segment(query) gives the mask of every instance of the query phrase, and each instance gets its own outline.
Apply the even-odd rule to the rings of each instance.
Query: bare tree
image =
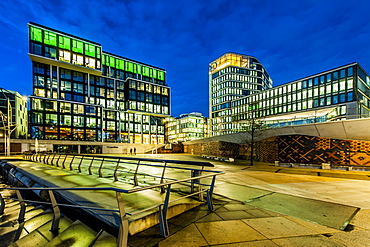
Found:
[[[264,119],[260,117],[260,113],[258,109],[258,103],[254,103],[253,105],[249,105],[248,110],[246,114],[246,119],[241,121],[241,129],[246,132],[250,134],[250,139],[245,141],[249,144],[250,152],[250,165],[253,166],[254,164],[254,160],[255,146],[256,140],[260,135],[261,134],[260,130],[267,128],[266,127]]]

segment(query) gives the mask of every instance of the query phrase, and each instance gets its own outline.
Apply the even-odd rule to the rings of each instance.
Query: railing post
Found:
[[[54,211],[52,225],[50,230],[53,234],[57,235],[59,230],[60,213],[60,211],[57,203],[53,192],[52,190],[48,190],[49,195],[52,205],[53,213]]]
[[[26,205],[21,194],[19,190],[16,190],[17,197],[19,201],[20,209],[19,215],[18,217],[18,221],[19,225],[16,233],[14,238],[14,242],[18,240],[19,239],[22,232],[23,228],[25,221],[24,223],[26,209]]]
[[[68,155],[66,154],[62,164],[62,168],[65,169],[65,162],[67,158]]]
[[[194,193],[195,189],[195,184],[198,183],[199,185],[199,179],[194,179],[192,180],[191,181],[191,193]],[[197,177],[201,175],[201,171],[199,170],[194,170],[196,169],[192,170],[191,171],[191,177]]]
[[[134,175],[134,185],[137,186],[138,186],[138,182],[137,175],[140,164],[140,160],[139,159],[137,165]]]
[[[77,156],[75,154],[72,158],[72,159],[69,165],[69,169],[72,170],[73,169],[72,165],[75,157]]]
[[[45,160],[47,156],[47,154],[44,154],[44,156],[43,163],[46,164]]]
[[[0,194],[0,216],[4,214],[5,204],[5,202],[4,197],[3,199],[1,192]]]
[[[120,193],[121,192],[116,192],[116,196],[119,210],[120,216],[120,220],[121,220],[120,224],[119,233],[117,244],[118,247],[125,247],[127,246],[128,238],[128,221],[127,216],[125,211],[122,197]]]
[[[51,165],[55,165],[53,164],[54,160],[54,159],[56,155],[56,153],[54,153],[54,155],[51,161]]]
[[[118,181],[117,171],[119,167],[120,159],[118,159],[114,172],[114,181]]]
[[[104,156],[102,160],[98,171],[99,177],[102,177],[102,173],[101,172],[104,161],[105,157],[104,159]]]
[[[161,184],[164,183],[164,177],[166,168],[167,162],[164,162],[164,166],[162,172],[162,174],[160,182]],[[164,193],[165,191],[165,190],[164,186],[161,186],[161,193]]]
[[[170,183],[167,187],[166,197],[165,198],[164,203],[159,206],[159,219],[160,229],[160,233],[162,237],[166,237],[169,236],[169,231],[167,219],[167,215],[169,200],[171,188],[171,184]]]
[[[82,156],[80,162],[78,166],[78,171],[81,172],[81,167],[84,156]]]
[[[59,154],[59,156],[57,160],[56,166],[59,167],[59,161],[61,157],[61,154]]]
[[[90,175],[92,175],[91,168],[95,157],[93,157],[88,168],[89,174]]]
[[[206,194],[207,199],[207,203],[208,209],[209,211],[213,211],[214,209],[212,199],[213,192],[215,183],[216,175],[214,175],[212,179],[212,180],[209,190],[207,190],[207,196]]]

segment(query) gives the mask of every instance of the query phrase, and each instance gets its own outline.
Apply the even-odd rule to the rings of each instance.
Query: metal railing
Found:
[[[172,181],[144,187],[136,188],[128,190],[110,187],[94,188],[0,188],[0,190],[15,190],[20,206],[20,212],[18,218],[19,225],[14,242],[18,240],[22,232],[25,221],[26,203],[45,204],[51,205],[54,214],[50,231],[57,234],[59,226],[60,216],[61,216],[59,206],[64,206],[73,208],[88,209],[116,212],[119,213],[120,220],[117,246],[127,246],[129,229],[128,216],[134,215],[157,208],[158,208],[158,213],[160,229],[160,235],[166,238],[169,234],[169,230],[167,220],[167,211],[170,203],[196,195],[206,193],[206,199],[208,210],[213,211],[212,197],[215,184],[216,176],[221,174],[224,172],[212,172],[212,173],[180,180]],[[101,191],[103,190],[116,192],[117,205],[118,209],[110,209],[94,207],[89,207],[78,205],[74,205],[58,203],[54,195],[54,191],[65,191],[78,190]],[[166,194],[162,203],[158,204],[136,212],[125,212],[124,202],[121,193],[128,194],[146,190],[158,188],[159,187],[166,187]],[[197,191],[183,196],[170,201],[171,186],[179,183],[190,182],[200,184],[202,178],[212,178],[210,184],[201,184],[207,188],[205,189],[201,188]],[[51,202],[24,200],[20,192],[28,190],[42,190],[47,191]],[[0,193],[0,215],[4,214],[5,202]]]
[[[200,176],[203,172],[215,172],[203,169],[206,167],[214,167],[211,163],[207,162],[184,161],[176,160],[166,160],[142,158],[97,155],[79,154],[49,153],[37,153],[35,154],[24,154],[24,159],[42,163],[80,172],[85,172],[92,176],[94,172],[100,177],[107,176],[112,176],[115,181],[122,181],[126,182],[131,181],[135,186],[139,186],[139,177],[151,177],[160,183],[163,183],[167,181],[179,180],[165,175],[171,170],[184,171],[182,172],[190,171],[190,177]],[[183,183],[191,183],[191,192],[194,192],[197,180],[191,180]],[[151,168],[151,173],[145,172],[142,167]],[[160,187],[162,193],[164,191],[164,186]]]

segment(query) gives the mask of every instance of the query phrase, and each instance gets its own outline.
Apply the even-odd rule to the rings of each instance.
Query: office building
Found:
[[[194,112],[189,114],[181,114],[180,117],[174,118],[176,117],[170,117],[166,118],[166,131],[167,141],[170,143],[175,143],[195,140],[204,138],[208,137],[208,119],[200,114],[202,113]]]
[[[30,98],[30,129],[32,138],[63,140],[86,141],[122,142],[150,144],[164,143],[164,118],[170,115],[170,89],[166,82],[166,70],[103,51],[101,44],[33,23],[29,23],[29,56],[32,61],[33,75],[33,94]]]
[[[3,138],[10,133],[10,138],[15,139],[26,139],[28,134],[28,118],[27,101],[27,97],[23,97],[17,92],[4,89],[0,87],[0,123],[1,121],[0,130],[0,138]]]
[[[211,132],[212,136],[233,133],[232,108],[231,103],[235,100],[266,90],[272,87],[272,80],[267,72],[260,62],[255,57],[233,53],[225,53],[225,54],[213,61],[209,65],[209,100],[210,110],[209,114],[211,121]]]
[[[231,116],[235,132],[245,130],[248,126],[248,119],[254,118],[261,119],[266,123],[267,127],[280,127],[288,125],[296,125],[309,123],[353,119],[364,117],[369,117],[370,95],[370,80],[367,74],[358,63],[353,63],[342,66],[294,81],[235,100],[231,101]]]

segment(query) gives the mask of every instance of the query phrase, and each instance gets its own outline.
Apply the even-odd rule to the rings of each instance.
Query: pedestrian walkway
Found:
[[[208,211],[206,205],[200,206],[168,220],[170,236],[165,238],[159,236],[159,226],[155,226],[129,237],[128,246],[256,246],[370,246],[370,173],[350,171],[326,171],[314,169],[296,168],[282,168],[271,165],[258,163],[251,168],[246,161],[239,161],[232,163],[213,161],[215,171],[225,171],[224,175],[218,176],[215,190],[214,201],[215,208],[213,212]],[[140,157],[145,157],[177,160],[193,160],[206,161],[200,157],[187,155],[136,155]],[[48,170],[43,171],[52,175]],[[58,176],[62,174],[52,174]]]
[[[129,246],[190,246],[352,246],[370,246],[370,180],[347,179],[346,175],[350,178],[356,177],[367,179],[369,174],[365,172],[339,171],[324,171],[330,175],[325,177],[316,175],[323,170],[296,168],[288,170],[290,173],[275,173],[275,166],[259,164],[251,168],[242,163],[233,164],[221,162],[212,162],[217,170],[225,170],[226,174],[219,177],[215,193],[219,197],[215,197],[215,212],[209,212],[202,206],[169,220],[170,236],[166,239],[160,238],[154,234],[154,229],[149,229],[133,236],[129,239]],[[329,218],[334,220],[342,216],[341,223],[346,216],[348,220],[345,230],[339,230],[340,226],[329,227],[317,222],[325,223]],[[266,201],[258,194],[266,191],[275,196]],[[331,205],[325,213],[316,210],[324,205]],[[176,155],[168,156],[161,154],[161,158],[175,159]],[[312,210],[312,205],[303,202],[313,202],[317,207]],[[316,223],[301,218],[310,218],[316,219]],[[303,215],[291,215],[301,211]],[[288,208],[284,213],[277,212]],[[180,154],[177,158],[186,158]],[[183,222],[193,222],[187,225]],[[189,159],[195,159],[192,155]],[[298,204],[293,200],[299,200]]]

